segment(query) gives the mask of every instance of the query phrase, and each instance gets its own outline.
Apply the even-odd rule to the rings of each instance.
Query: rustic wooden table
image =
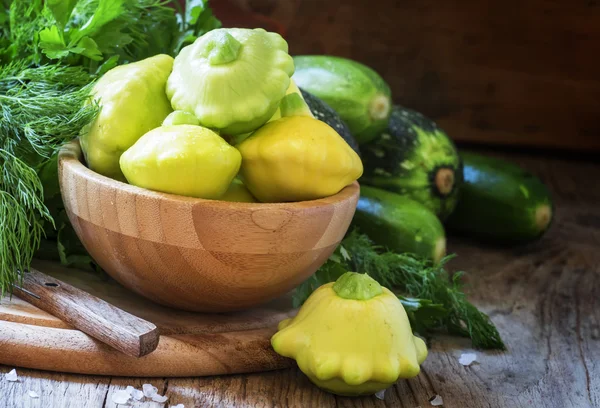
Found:
[[[35,407],[86,408],[115,407],[112,394],[130,385],[140,388],[143,383],[151,383],[171,399],[166,403],[132,403],[133,407],[168,407],[179,404],[189,407],[321,407],[334,406],[357,407],[428,407],[430,398],[439,393],[447,408],[510,407],[580,408],[600,406],[600,215],[600,164],[512,154],[508,156],[541,176],[553,189],[557,210],[552,231],[538,243],[526,247],[497,249],[479,246],[452,237],[449,248],[460,256],[450,264],[452,268],[467,270],[471,300],[488,313],[497,325],[510,350],[504,353],[476,351],[479,361],[468,368],[457,363],[460,354],[471,349],[468,341],[454,338],[437,338],[432,342],[430,356],[423,365],[421,374],[412,380],[402,381],[386,392],[384,401],[374,398],[341,398],[322,392],[316,388],[296,369],[256,374],[201,378],[144,379],[72,375],[17,369],[20,382],[8,382],[0,375],[0,407]],[[37,400],[28,395],[30,389],[40,395]],[[12,367],[0,366],[0,373],[8,372]]]

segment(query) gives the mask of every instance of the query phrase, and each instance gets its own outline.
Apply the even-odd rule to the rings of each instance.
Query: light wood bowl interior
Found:
[[[333,196],[317,200],[293,203],[262,204],[237,203],[191,198],[155,192],[110,179],[92,171],[83,164],[82,153],[77,140],[63,147],[59,156],[59,175],[61,190],[68,216],[84,246],[106,272],[125,287],[160,304],[191,311],[223,312],[243,309],[261,304],[287,293],[314,273],[328,258],[345,235],[354,214],[359,194],[359,186],[356,182]]]

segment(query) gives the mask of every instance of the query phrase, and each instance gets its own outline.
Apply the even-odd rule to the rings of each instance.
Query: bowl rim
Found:
[[[319,199],[295,202],[261,203],[232,202],[191,197],[155,191],[136,186],[104,176],[88,168],[83,162],[84,158],[79,139],[75,138],[61,147],[58,154],[59,175],[66,167],[71,172],[103,186],[115,188],[134,195],[170,201],[176,201],[181,203],[206,205],[219,208],[235,208],[252,210],[279,209],[306,209],[323,207],[347,200],[359,194],[360,188],[359,181],[355,181],[333,195]]]

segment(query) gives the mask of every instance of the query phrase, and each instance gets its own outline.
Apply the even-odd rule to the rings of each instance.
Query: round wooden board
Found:
[[[277,323],[293,314],[290,297],[286,297],[258,308],[244,312],[221,314],[206,314],[181,311],[160,306],[130,292],[114,281],[89,272],[63,268],[48,262],[36,262],[33,267],[47,274],[69,283],[144,319],[151,321],[160,329],[161,335],[158,348],[148,355],[140,358],[130,357],[96,340],[41,310],[16,297],[0,299],[0,364],[46,370],[86,374],[123,376],[161,377],[200,376],[272,370],[289,366],[291,361],[277,355],[270,346],[270,338],[276,329]]]

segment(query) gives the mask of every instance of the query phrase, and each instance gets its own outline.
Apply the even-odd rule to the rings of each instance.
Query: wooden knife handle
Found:
[[[15,285],[13,293],[22,299],[70,324],[77,329],[106,344],[130,356],[139,357],[149,354],[157,348],[159,340],[159,329],[153,324],[116,307],[86,292],[31,268],[30,273],[25,273],[21,287]]]

